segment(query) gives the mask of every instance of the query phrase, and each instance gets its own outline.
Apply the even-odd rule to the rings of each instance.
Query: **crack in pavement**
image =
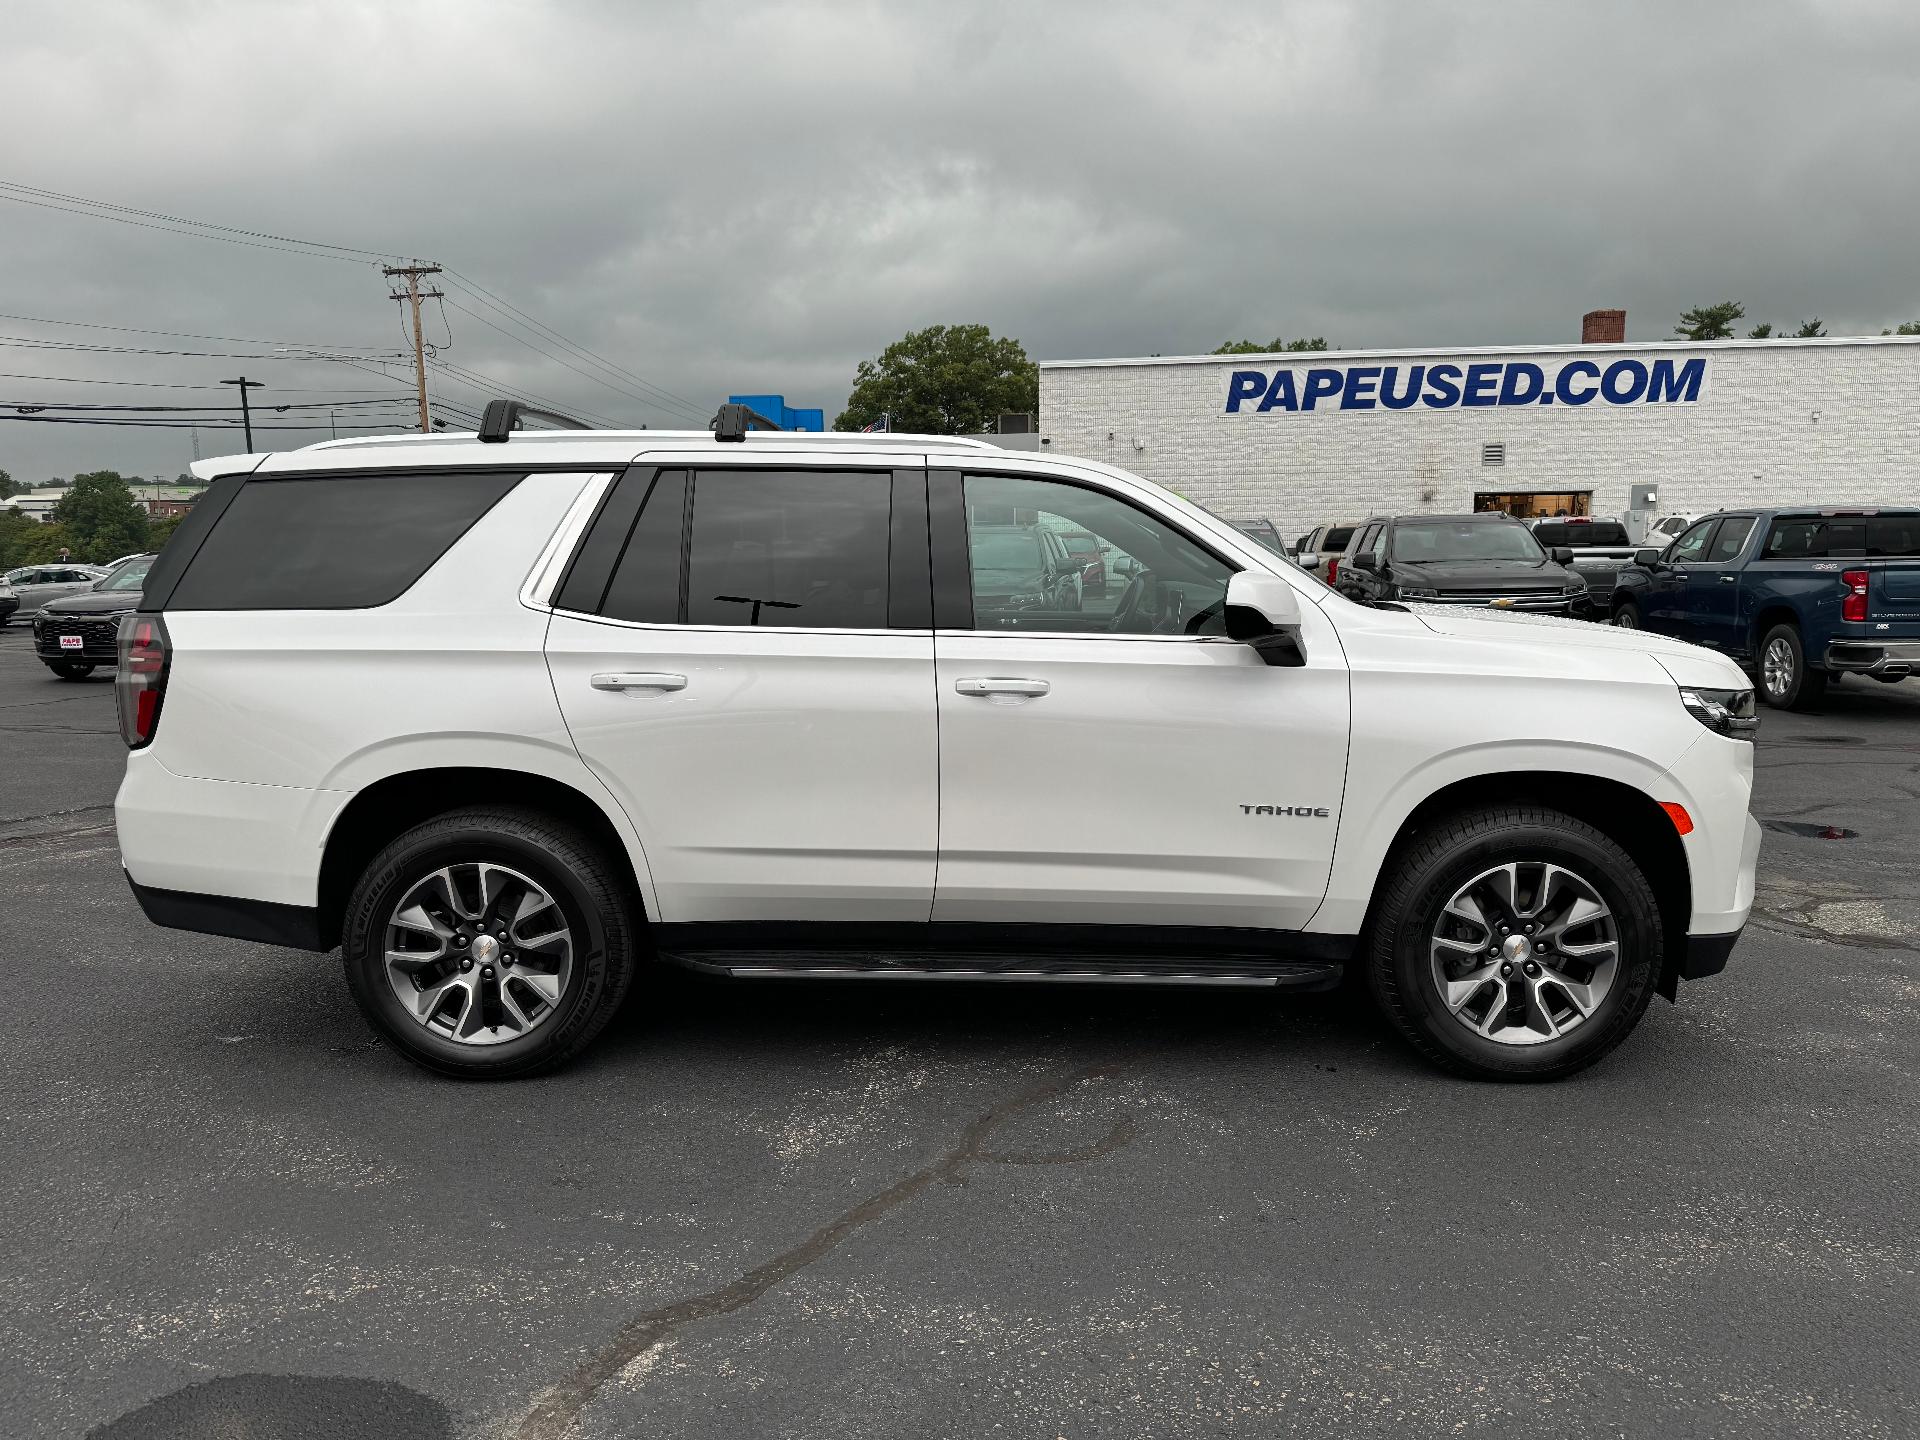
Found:
[[[0,820],[0,848],[12,848],[52,839],[74,838],[109,832],[115,829],[114,806],[110,804]],[[50,820],[66,820],[70,823],[29,831],[18,831],[15,827]]]
[[[784,1280],[832,1252],[855,1233],[939,1183],[965,1185],[969,1168],[980,1164],[1059,1165],[1091,1162],[1131,1143],[1137,1131],[1131,1116],[1122,1117],[1103,1138],[1086,1146],[1060,1151],[991,1151],[985,1145],[993,1132],[1014,1118],[1085,1083],[1118,1075],[1121,1063],[1103,1061],[1024,1089],[973,1120],[941,1158],[869,1197],[814,1231],[807,1239],[728,1284],[645,1313],[632,1319],[605,1345],[538,1396],[511,1434],[511,1440],[562,1440],[607,1382],[690,1323],[729,1314],[748,1306]]]

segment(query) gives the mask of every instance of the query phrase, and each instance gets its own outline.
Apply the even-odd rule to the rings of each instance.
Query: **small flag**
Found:
[[[882,412],[877,419],[860,428],[862,433],[890,432],[890,412]]]

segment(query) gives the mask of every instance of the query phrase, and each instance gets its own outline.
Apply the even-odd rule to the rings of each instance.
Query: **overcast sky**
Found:
[[[1681,4],[981,3],[368,3],[10,2],[0,62],[0,179],[169,215],[438,262],[626,372],[590,380],[481,323],[517,328],[466,290],[429,309],[429,338],[466,371],[628,423],[701,423],[728,391],[773,392],[836,412],[858,363],[913,327],[983,321],[1040,359],[1205,351],[1229,336],[1324,335],[1343,346],[1573,341],[1585,309],[1625,306],[1631,340],[1661,339],[1685,306],[1732,297],[1778,327],[1818,314],[1837,335],[1920,318],[1920,4],[1755,0]],[[1,416],[23,403],[206,404],[232,399],[206,387],[243,372],[273,385],[260,404],[380,398],[410,384],[337,361],[279,359],[274,344],[399,353],[399,315],[372,260],[243,247],[0,200],[0,313],[0,386]],[[25,481],[101,467],[172,476],[191,458],[191,433],[0,422],[0,466]],[[249,358],[94,353],[22,347],[20,340],[232,351]],[[247,338],[248,346],[40,323],[47,320]],[[485,396],[443,375],[435,393],[475,409]],[[238,434],[200,432],[203,454],[242,449]],[[145,385],[71,384],[16,376],[92,377]],[[261,449],[326,437],[275,430]]]

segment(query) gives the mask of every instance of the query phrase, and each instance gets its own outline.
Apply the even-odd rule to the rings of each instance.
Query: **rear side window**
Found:
[[[349,609],[387,605],[411,587],[468,529],[524,477],[518,474],[408,472],[311,478],[250,479],[240,488],[205,538],[166,603],[170,609],[193,610]]]
[[[682,541],[687,473],[683,471],[661,471],[653,480],[618,561],[599,612],[610,618],[653,624],[673,624],[679,621]]]
[[[892,480],[889,473],[802,471],[772,472],[757,470],[703,471],[696,474],[688,558],[686,617],[689,624],[862,629],[886,628]]]
[[[1328,528],[1321,548],[1323,552],[1335,552],[1344,553],[1357,527],[1343,526],[1336,526]]]
[[[1707,555],[1708,562],[1731,562],[1742,552],[1754,524],[1754,518],[1749,516],[1734,516],[1724,520],[1712,543]]]
[[[1857,517],[1798,516],[1776,519],[1771,526],[1762,555],[1762,559],[1799,559],[1861,554],[1866,541],[1863,520]]]

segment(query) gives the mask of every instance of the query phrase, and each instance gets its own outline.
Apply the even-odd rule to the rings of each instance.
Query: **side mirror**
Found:
[[[1306,659],[1300,640],[1300,601],[1292,585],[1280,576],[1244,570],[1231,576],[1225,595],[1224,620],[1229,637],[1251,646],[1269,666],[1302,667]]]
[[[1316,551],[1300,551],[1295,554],[1295,561],[1304,569],[1313,570],[1320,568],[1321,556]]]
[[[1650,569],[1656,567],[1659,563],[1663,552],[1657,548],[1647,547],[1636,550],[1634,557],[1634,563],[1639,566]]]
[[[1564,566],[1572,563],[1574,559],[1574,553],[1571,547],[1560,546],[1552,548],[1549,552],[1551,560],[1556,564]]]
[[[1373,551],[1360,551],[1342,562],[1345,568],[1377,573],[1378,569],[1378,561]]]

